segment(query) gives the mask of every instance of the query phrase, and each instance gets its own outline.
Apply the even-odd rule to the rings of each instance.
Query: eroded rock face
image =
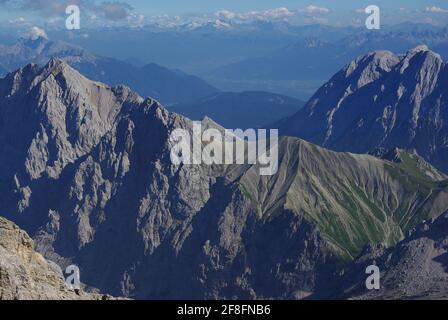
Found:
[[[49,262],[40,254],[33,250],[33,241],[26,232],[22,230],[15,224],[5,219],[0,217],[0,300],[53,300],[110,299],[110,297],[73,290],[68,288],[62,274],[58,272],[58,268],[53,264]]]
[[[0,112],[0,164],[5,170],[0,173],[0,211],[29,232],[35,241],[37,251],[64,267],[72,262],[80,267],[83,282],[104,292],[132,297],[157,299],[174,298],[196,299],[207,298],[306,298],[328,290],[334,273],[343,264],[357,256],[367,243],[394,245],[414,226],[423,219],[437,217],[448,209],[448,194],[444,176],[428,165],[420,165],[417,157],[401,154],[402,162],[383,160],[371,156],[332,152],[296,138],[280,138],[279,143],[279,170],[274,176],[261,176],[258,165],[172,165],[170,133],[179,128],[192,131],[192,121],[169,112],[153,99],[143,99],[125,87],[110,87],[88,80],[61,61],[52,61],[45,67],[28,66],[0,81],[1,104]],[[209,119],[203,119],[202,126],[223,129]],[[23,130],[16,130],[24,121],[29,125]]]

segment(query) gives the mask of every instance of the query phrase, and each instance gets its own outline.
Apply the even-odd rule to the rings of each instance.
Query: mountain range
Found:
[[[338,271],[352,262],[369,245],[382,244],[392,248],[423,220],[436,219],[448,210],[448,190],[447,177],[422,159],[418,154],[398,149],[381,157],[334,152],[297,138],[283,136],[279,140],[278,172],[272,176],[260,176],[259,165],[173,165],[170,159],[171,131],[181,128],[192,132],[192,120],[168,111],[154,99],[144,99],[124,85],[112,87],[86,78],[61,59],[51,59],[44,67],[32,63],[6,76],[0,83],[0,214],[15,222],[33,237],[37,251],[62,267],[75,263],[80,267],[83,283],[113,295],[144,299],[184,298],[189,299],[213,299],[310,298],[332,293],[339,281]],[[223,129],[207,117],[201,122],[204,128]],[[365,75],[362,82],[372,77]]]
[[[72,42],[88,50],[104,56],[111,56],[123,60],[134,58],[145,61],[153,61],[168,67],[183,70],[190,73],[202,75],[218,67],[250,58],[265,55],[290,43],[296,42],[313,36],[325,41],[340,39],[356,31],[354,27],[340,27],[321,25],[309,25],[297,26],[284,21],[256,21],[248,23],[233,23],[216,18],[210,21],[177,24],[167,27],[159,25],[147,25],[136,28],[119,27],[111,28],[93,28],[88,30],[88,37],[82,36],[86,33],[75,33],[70,36]],[[51,39],[67,40],[67,33],[63,31],[49,32]]]
[[[361,56],[347,65],[322,86],[300,111],[276,124],[282,134],[296,136],[334,150],[351,152],[380,154],[394,148],[415,149],[422,157],[442,171],[448,172],[448,131],[446,125],[448,115],[446,111],[448,103],[447,98],[448,68],[441,56],[422,45],[410,50],[406,54],[396,55],[387,51],[380,51]]]
[[[104,57],[92,54],[81,48],[61,41],[51,41],[42,37],[32,39],[21,38],[16,44],[10,46],[0,45],[0,75],[13,71],[20,67],[29,63],[35,63],[42,66],[46,64],[51,57],[58,57],[89,78],[98,81],[111,85],[125,84],[143,96],[150,96],[167,106],[172,110],[195,119],[201,119],[206,115],[210,116],[230,128],[250,128],[259,127],[275,120],[279,120],[296,112],[305,103],[296,99],[283,95],[260,91],[244,92],[222,92],[197,77],[191,76],[177,70],[171,70],[160,66],[154,63],[146,64],[133,58],[126,62],[112,58]],[[234,118],[235,109],[240,113],[240,117]]]
[[[348,62],[367,52],[382,50],[389,50],[395,52],[404,52],[421,44],[426,44],[444,57],[448,57],[448,28],[439,28],[428,25],[406,23],[394,26],[386,26],[380,30],[371,31],[357,30],[341,38],[330,39],[311,35],[307,38],[302,38],[270,53],[249,58],[217,68],[211,73],[214,77],[231,79],[268,80],[325,80],[335,73]]]
[[[217,92],[218,90],[199,78],[194,76],[188,75],[178,70],[171,70],[153,63],[138,66],[112,58],[105,57],[92,54],[81,48],[62,41],[50,41],[43,37],[35,38],[23,38],[13,45],[0,45],[0,74],[5,74],[29,63],[45,65],[51,57],[59,57],[84,74],[92,79],[112,85],[124,84],[130,86],[142,95],[151,96],[169,105],[189,102]]]

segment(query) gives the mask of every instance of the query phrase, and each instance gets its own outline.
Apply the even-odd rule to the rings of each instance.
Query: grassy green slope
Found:
[[[405,152],[400,152],[401,163],[378,159],[371,156],[332,152],[299,139],[291,138],[281,138],[279,144],[279,170],[276,175],[268,177],[259,175],[259,166],[233,168],[229,170],[228,178],[239,183],[243,192],[251,201],[262,219],[269,219],[288,210],[303,216],[317,226],[337,254],[344,259],[351,259],[358,255],[364,246],[369,243],[383,243],[390,246],[401,240],[407,231],[423,220],[439,215],[448,209],[448,182],[434,178],[433,171],[419,165],[419,158]]]

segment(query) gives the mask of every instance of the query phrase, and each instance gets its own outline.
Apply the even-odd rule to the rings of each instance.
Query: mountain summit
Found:
[[[304,108],[291,117],[282,120],[278,125],[282,134],[297,136],[326,147],[340,151],[350,151],[360,153],[372,152],[377,149],[392,149],[396,147],[407,149],[416,149],[419,154],[438,168],[448,172],[448,110],[448,99],[446,90],[448,83],[448,70],[446,62],[436,53],[422,45],[410,50],[405,55],[398,55],[385,51],[374,52],[360,57],[349,64],[335,75],[317,91]]]

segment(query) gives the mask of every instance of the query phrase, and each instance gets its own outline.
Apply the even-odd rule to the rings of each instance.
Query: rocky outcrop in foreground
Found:
[[[90,300],[109,299],[110,297],[97,294],[86,293],[81,290],[73,290],[69,289],[64,280],[63,275],[58,272],[58,267],[45,259],[43,256],[33,250],[33,241],[26,232],[22,230],[15,224],[5,219],[0,217],[0,300]]]

